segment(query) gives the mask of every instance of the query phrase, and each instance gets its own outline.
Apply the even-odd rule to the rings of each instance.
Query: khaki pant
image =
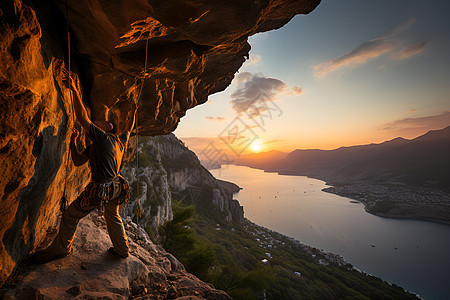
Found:
[[[52,243],[46,250],[55,255],[63,255],[71,252],[74,238],[79,220],[84,217],[97,207],[95,206],[81,206],[80,202],[85,191],[83,191],[77,199],[71,203],[62,215],[59,231]],[[119,206],[116,201],[113,200],[105,204],[105,210],[104,215],[106,222],[109,235],[114,247],[115,252],[122,256],[127,256],[129,250],[127,240],[122,220],[119,214]]]

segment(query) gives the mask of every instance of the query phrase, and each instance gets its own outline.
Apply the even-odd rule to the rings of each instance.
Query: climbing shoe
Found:
[[[109,253],[117,256],[124,259],[128,257],[128,252],[126,255],[122,255],[117,252],[116,251],[114,248],[115,247],[110,247],[108,250]]]

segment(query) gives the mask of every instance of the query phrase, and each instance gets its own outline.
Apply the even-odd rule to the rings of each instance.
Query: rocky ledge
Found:
[[[124,260],[106,252],[111,245],[103,218],[98,217],[97,213],[93,212],[80,221],[75,239],[72,253],[64,258],[41,265],[35,265],[25,262],[20,265],[14,276],[10,278],[0,291],[0,298],[9,299],[120,299],[128,298],[133,299],[231,299],[225,292],[217,290],[185,271],[184,266],[172,255],[150,241],[145,231],[132,222],[127,222],[125,226],[129,238],[130,256]]]

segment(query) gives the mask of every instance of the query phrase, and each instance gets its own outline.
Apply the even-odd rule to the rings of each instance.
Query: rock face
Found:
[[[201,164],[197,156],[172,134],[161,136],[140,138],[138,159],[140,180],[139,187],[141,214],[139,218],[139,225],[157,234],[159,226],[168,220],[172,219],[171,201],[172,193],[180,193],[184,195],[189,195],[189,202],[204,201],[211,202],[224,216],[227,221],[242,224],[244,219],[244,212],[238,201],[233,200],[233,192],[237,185],[215,179]],[[132,196],[130,200],[124,207],[122,214],[123,218],[128,216],[136,220],[137,191],[136,170],[136,160],[125,163],[122,173],[132,186]],[[131,147],[129,152],[134,152],[135,148]]]
[[[63,1],[54,1],[60,11],[58,17],[46,18],[50,14],[58,14],[57,10],[47,4],[34,4],[38,13],[38,19],[45,24],[45,29],[64,26],[60,21],[68,20],[72,38],[75,66],[81,76],[86,97],[92,108],[92,117],[102,119],[108,116],[117,119],[123,125],[129,102],[140,97],[141,104],[139,129],[143,135],[157,135],[169,133],[174,130],[186,110],[207,101],[208,95],[225,89],[230,83],[236,72],[248,56],[250,46],[247,41],[248,36],[281,27],[295,15],[301,13],[308,13],[317,6],[320,1],[309,0],[301,1],[290,0],[280,1],[159,1],[137,0],[132,2],[124,0],[114,1],[96,0],[92,1],[68,1],[68,8]],[[65,40],[65,32],[58,38]],[[142,78],[145,78],[145,84],[141,88]],[[58,45],[64,49],[66,43]]]
[[[81,168],[75,172],[71,163],[68,169],[64,168],[67,159],[68,129],[73,126],[73,119],[69,118],[71,107],[68,100],[68,93],[61,91],[60,60],[53,58],[44,59],[40,49],[41,28],[32,9],[18,1],[1,1],[0,42],[0,163],[0,197],[0,284],[10,274],[17,262],[40,242],[44,238],[47,229],[54,225],[59,208],[59,200],[63,194],[64,178],[69,177],[67,196],[72,200],[81,190],[88,177],[87,168]]]
[[[184,266],[173,256],[151,242],[145,232],[135,224],[130,222],[126,224],[131,254],[127,259],[121,259],[108,253],[107,250],[111,245],[104,221],[93,212],[79,222],[77,234],[73,246],[73,252],[66,257],[43,265],[33,265],[23,266],[0,293],[3,299],[118,299],[144,297],[148,299],[177,299],[190,296],[196,299],[231,299],[226,293],[215,289],[185,271]]]
[[[155,142],[149,137],[140,138],[138,161],[139,165],[139,200],[137,194],[137,173],[136,159],[124,164],[122,171],[122,175],[126,178],[130,185],[132,190],[132,194],[130,200],[125,204],[121,214],[124,217],[130,217],[142,227],[157,233],[158,227],[168,220],[172,219],[171,195],[170,194],[167,173],[161,161],[161,154]],[[138,199],[141,209],[140,216],[136,219]],[[130,147],[129,152],[131,154],[135,153],[135,147]]]
[[[204,201],[213,203],[216,208],[222,213],[228,222],[236,222],[242,225],[244,212],[238,201],[233,200],[233,192],[223,186],[220,181],[213,177],[211,173],[203,167],[195,153],[191,151],[179,140],[172,134],[154,137],[151,138],[157,145],[161,154],[161,159],[164,167],[167,173],[168,181],[172,192],[189,195],[189,201],[194,204],[198,201]]]
[[[90,174],[86,168],[74,168],[71,162],[66,165],[70,130],[74,125],[72,106],[69,93],[61,84],[61,68],[67,55],[67,37],[65,29],[68,21],[71,38],[71,69],[78,73],[85,103],[92,119],[114,119],[123,127],[127,115],[129,102],[139,100],[138,128],[141,135],[159,135],[171,132],[188,109],[205,102],[209,94],[224,90],[247,57],[250,47],[247,41],[249,35],[281,27],[297,14],[311,12],[321,0],[225,1],[150,1],[146,0],[126,1],[68,1],[68,15],[63,1],[36,1],[6,0],[0,2],[0,192],[0,283],[4,282],[20,260],[37,246],[44,238],[47,230],[56,224],[60,200],[67,180],[66,196],[71,202],[87,183]],[[148,41],[147,69],[144,65]]]

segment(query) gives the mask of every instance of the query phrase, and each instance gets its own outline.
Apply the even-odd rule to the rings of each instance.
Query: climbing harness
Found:
[[[93,207],[97,207],[99,216],[104,215],[104,211],[106,203],[113,201],[118,205],[124,204],[129,201],[130,195],[130,190],[128,182],[121,176],[119,175],[114,178],[110,180],[103,183],[99,183],[91,182],[87,185],[83,191],[78,197],[80,205],[83,210],[89,210]]]

